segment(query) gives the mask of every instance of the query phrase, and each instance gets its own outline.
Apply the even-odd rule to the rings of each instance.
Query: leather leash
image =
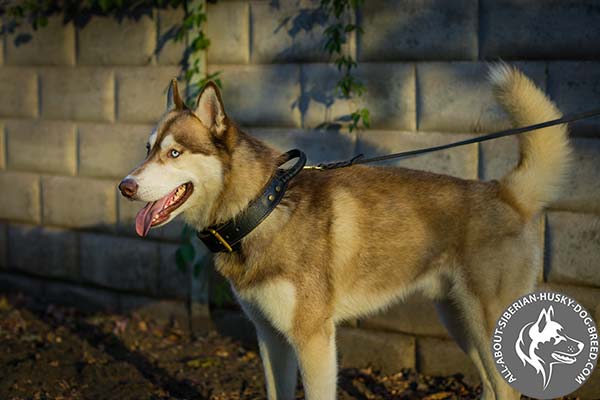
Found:
[[[495,139],[519,134],[548,127],[590,118],[595,117],[600,115],[600,107],[592,110],[578,113],[571,113],[560,118],[544,122],[523,127],[509,129],[443,145],[407,151],[369,158],[364,158],[363,154],[358,155],[349,160],[329,163],[322,163],[315,166],[306,166],[305,169],[326,170],[346,167],[358,164],[362,164],[378,162],[400,158],[407,158],[419,155],[451,148]]]
[[[212,252],[221,252],[232,253],[240,248],[241,240],[260,224],[276,207],[283,197],[289,181],[303,169],[326,170],[346,167],[358,164],[372,163],[400,158],[406,158],[427,153],[519,134],[535,130],[593,117],[600,115],[600,108],[589,111],[565,115],[561,118],[527,126],[500,131],[453,143],[369,158],[364,158],[362,154],[356,156],[350,160],[330,163],[322,163],[315,166],[305,166],[306,160],[305,154],[297,149],[291,150],[283,154],[278,161],[278,167],[293,159],[298,158],[297,162],[288,169],[278,168],[263,189],[260,196],[251,202],[241,214],[232,219],[221,224],[209,227],[203,231],[197,232],[198,236]]]

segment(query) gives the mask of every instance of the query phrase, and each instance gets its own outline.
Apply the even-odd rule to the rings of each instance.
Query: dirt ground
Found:
[[[41,304],[21,296],[8,298],[0,296],[0,395],[1,399],[265,399],[264,385],[259,356],[254,349],[244,348],[241,344],[212,332],[193,340],[176,324],[143,319],[138,315],[84,314],[74,309]],[[460,377],[427,377],[408,370],[388,377],[364,366],[340,371],[339,399],[421,399],[432,400],[476,398],[480,389],[467,386]],[[304,399],[300,384],[296,398]]]

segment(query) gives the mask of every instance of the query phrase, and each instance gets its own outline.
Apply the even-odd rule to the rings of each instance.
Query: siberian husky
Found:
[[[484,399],[516,399],[520,397],[496,371],[490,349],[490,337],[497,318],[510,302],[533,289],[540,264],[539,217],[543,208],[556,198],[569,166],[571,152],[566,126],[560,125],[525,134],[520,137],[520,160],[517,166],[499,181],[481,182],[396,167],[354,166],[331,170],[304,170],[291,181],[283,200],[269,216],[242,241],[240,251],[216,254],[216,269],[229,280],[242,307],[256,326],[269,399],[293,399],[299,368],[308,400],[328,400],[336,398],[336,323],[376,312],[413,292],[422,291],[434,301],[452,336],[472,359],[481,376]],[[137,214],[136,230],[143,237],[149,230],[166,224],[179,214],[197,230],[234,218],[255,198],[273,175],[279,152],[241,131],[227,115],[218,89],[212,82],[205,86],[194,108],[188,108],[180,98],[175,80],[169,90],[167,111],[149,138],[147,158],[118,185],[125,197],[149,203]],[[523,126],[561,117],[561,113],[524,74],[506,65],[493,66],[490,74],[496,96],[516,126]]]

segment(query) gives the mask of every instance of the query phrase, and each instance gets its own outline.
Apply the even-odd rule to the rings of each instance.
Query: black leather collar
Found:
[[[231,253],[240,249],[241,240],[260,224],[275,208],[280,202],[283,197],[290,180],[302,170],[306,162],[306,157],[304,153],[296,148],[283,154],[278,161],[278,167],[293,159],[298,157],[298,161],[288,169],[278,168],[264,188],[260,196],[249,203],[248,207],[240,214],[234,218],[224,223],[209,227],[203,231],[197,232],[197,235],[212,252],[224,252]]]

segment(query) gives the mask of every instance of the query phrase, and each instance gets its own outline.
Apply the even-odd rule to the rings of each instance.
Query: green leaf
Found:
[[[110,8],[110,0],[98,0],[98,3],[102,11],[105,12]]]
[[[191,243],[184,243],[177,249],[176,254],[179,253],[182,259],[187,263],[191,263],[193,260],[195,256],[195,250]]]
[[[183,273],[186,272],[187,268],[187,264],[184,259],[182,255],[179,251],[176,251],[175,257],[178,270]]]
[[[193,235],[194,233],[194,229],[190,226],[187,224],[185,224],[182,230],[181,237],[181,239],[185,241],[189,241]]]
[[[198,278],[201,272],[204,268],[204,264],[202,261],[202,260],[194,264],[193,274],[194,278]]]

